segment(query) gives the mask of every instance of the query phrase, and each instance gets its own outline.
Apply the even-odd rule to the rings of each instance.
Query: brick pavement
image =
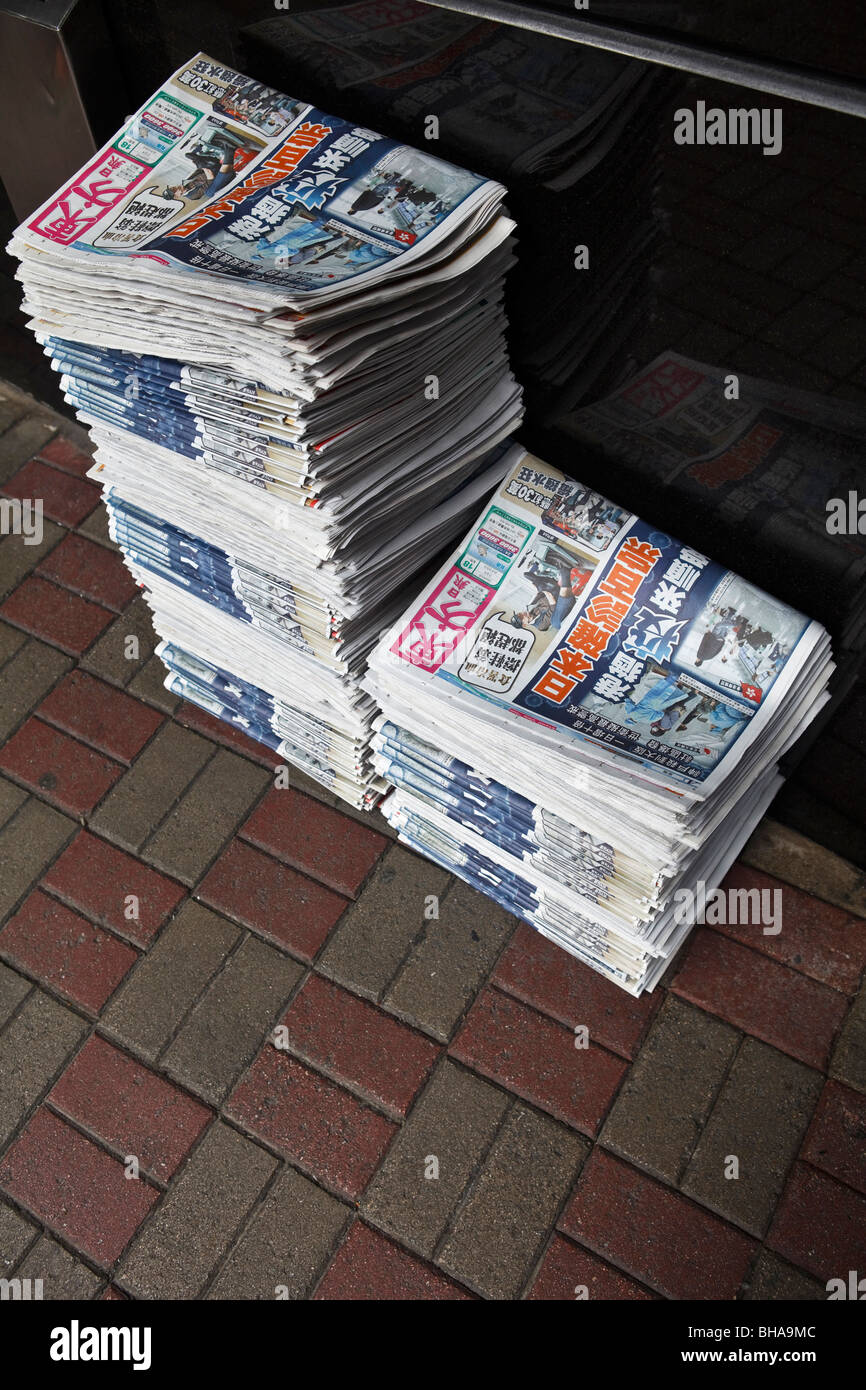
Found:
[[[274,788],[272,754],[165,692],[145,608],[108,540],[79,429],[10,391],[0,401],[0,485],[10,497],[42,496],[47,518],[41,545],[0,540],[0,1214],[0,1275],[41,1278],[49,1298],[573,1299],[578,1288],[599,1299],[823,1299],[827,1280],[862,1265],[866,1188],[862,1151],[866,1119],[866,894],[861,876],[841,859],[766,821],[730,877],[735,887],[783,887],[784,931],[773,937],[739,927],[698,930],[653,996],[634,1001],[443,872],[397,845],[382,818],[349,812],[297,772],[286,791]],[[724,1176],[731,1154],[739,1159],[739,1178]]]

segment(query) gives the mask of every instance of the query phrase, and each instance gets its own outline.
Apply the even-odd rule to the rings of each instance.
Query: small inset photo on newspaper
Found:
[[[440,218],[449,212],[471,192],[477,181],[470,175],[430,156],[404,146],[389,149],[367,172],[356,178],[331,200],[330,209],[334,215],[346,217],[367,229],[405,243],[411,243],[435,226]]]
[[[802,615],[782,605],[736,576],[725,577],[710,597],[702,613],[691,622],[678,651],[677,664],[693,671],[701,680],[759,704],[809,623]]]
[[[612,705],[602,697],[590,695],[583,701],[584,707],[617,722],[626,729],[633,729],[644,740],[650,753],[663,751],[667,747],[687,749],[693,762],[704,768],[714,767],[746,725],[749,713],[700,686],[685,673],[650,662],[642,678],[620,705]]]
[[[498,594],[497,607],[503,605],[503,617],[506,623],[517,630],[531,631],[535,636],[535,650],[537,656],[555,639],[562,625],[573,611],[591,576],[594,564],[552,532],[541,529],[510,569],[506,580]]]
[[[566,492],[558,494],[550,507],[542,516],[543,522],[594,552],[601,553],[607,550],[630,513],[583,485],[575,484]]]
[[[160,164],[158,181],[151,185],[146,183],[142,190],[169,200],[181,200],[187,209],[192,209],[230,184],[246,165],[265,148],[265,142],[249,133],[236,130],[224,121],[209,116],[197,127],[192,135]]]

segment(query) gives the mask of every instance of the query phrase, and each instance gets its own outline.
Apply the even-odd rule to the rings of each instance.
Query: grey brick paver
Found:
[[[248,813],[270,780],[267,770],[221,747],[145,845],[141,857],[187,884],[195,883]]]
[[[104,505],[100,503],[77,529],[90,539],[103,544],[111,549],[118,549],[109,532],[108,525],[108,513]]]
[[[0,829],[9,820],[27,799],[27,791],[0,775]]]
[[[430,1259],[474,1171],[494,1137],[509,1104],[508,1096],[479,1078],[447,1062],[440,1067],[414,1107],[368,1189],[362,1205],[365,1216]],[[437,1167],[434,1171],[429,1160],[436,1160]]]
[[[224,1099],[245,1064],[250,1061],[283,1011],[288,997],[304,972],[303,967],[267,944],[249,936],[231,957],[195,1008],[161,1059],[168,1073],[215,1105]]]
[[[154,1059],[170,1040],[172,1034],[240,938],[242,930],[196,902],[188,901],[181,908],[112,1000],[102,1017],[101,1025],[108,1034],[150,1059]]]
[[[135,597],[121,615],[114,620],[82,659],[81,666],[91,673],[115,684],[126,687],[151,658],[157,641],[153,629],[150,611],[143,597]],[[138,656],[127,656],[127,640],[135,637],[138,648]]]
[[[0,1201],[0,1277],[8,1276],[39,1232],[37,1227],[12,1207],[4,1202]]]
[[[561,1203],[572,1184],[580,1166],[589,1151],[589,1144],[551,1119],[517,1102],[506,1118],[483,1167],[442,1246],[438,1262],[445,1271],[496,1299],[514,1299],[523,1287]]]
[[[383,1004],[445,1042],[449,1039],[461,1016],[488,974],[502,949],[518,925],[516,918],[462,882],[457,882],[441,904],[438,917],[425,922],[423,936],[415,945],[383,999]]]
[[[57,425],[35,414],[25,414],[0,435],[0,485],[4,484],[57,433]]]
[[[4,382],[0,382],[0,434],[5,433],[18,420],[23,418],[27,412],[27,404],[18,392]]]
[[[743,1043],[684,1176],[681,1188],[692,1197],[754,1234],[761,1235],[766,1230],[784,1184],[785,1177],[803,1139],[822,1086],[821,1074],[763,1043],[747,1037]],[[738,1177],[725,1177],[725,1171],[730,1156],[738,1159]]]
[[[22,1001],[34,986],[30,981],[13,969],[4,964],[0,963],[0,1030],[4,1026]]]
[[[18,812],[0,831],[0,921],[12,910],[18,901],[56,856],[76,830],[76,822],[33,797],[23,805]]]
[[[656,1016],[639,1053],[625,1079],[601,1135],[602,1144],[663,1180],[677,1182],[693,1151],[710,1110],[736,1052],[740,1037],[736,1029],[670,995]]]
[[[60,1301],[92,1299],[103,1285],[103,1279],[91,1270],[51,1237],[42,1236],[35,1244],[15,1271],[15,1277],[43,1280],[42,1297],[43,1301]]]
[[[180,698],[167,690],[164,683],[167,672],[165,667],[159,658],[154,655],[142,665],[127,687],[129,693],[158,707],[168,714],[172,714],[182,702]]]
[[[208,1299],[300,1299],[307,1296],[315,1279],[352,1215],[351,1209],[292,1169],[288,1167],[279,1177],[261,1206],[257,1209],[207,1294]]]
[[[59,1069],[88,1031],[88,1024],[80,1017],[39,990],[35,990],[0,1035],[0,1149],[10,1139],[32,1106],[51,1083]]]
[[[856,1090],[866,1093],[866,979],[864,979],[843,1023],[830,1061],[829,1072],[831,1076]]]
[[[72,665],[71,660],[58,650],[32,637],[6,664],[0,671],[0,740],[5,740],[33,709]]]
[[[378,999],[399,967],[415,936],[424,926],[425,900],[432,895],[442,897],[450,882],[449,874],[399,846],[392,846],[379,860],[359,899],[348,908],[328,941],[318,966],[322,972],[369,998]]]
[[[788,1264],[770,1251],[764,1249],[759,1256],[752,1274],[742,1290],[741,1297],[747,1301],[826,1301],[827,1295],[825,1287],[804,1272]]]
[[[213,745],[207,740],[168,721],[164,724],[130,768],[112,788],[91,819],[94,830],[128,850],[138,852],[158,824],[204,766],[213,752]]]
[[[28,639],[23,631],[0,619],[0,667],[9,661],[16,651],[20,649]]]
[[[165,1198],[135,1238],[119,1266],[118,1282],[138,1297],[152,1299],[191,1299],[197,1295],[240,1224],[277,1168],[277,1161],[255,1144],[219,1122],[210,1129]]]
[[[43,516],[41,540],[37,543],[27,543],[22,535],[7,535],[0,543],[0,598],[5,598],[36,566],[54,547],[65,533],[61,526]]]

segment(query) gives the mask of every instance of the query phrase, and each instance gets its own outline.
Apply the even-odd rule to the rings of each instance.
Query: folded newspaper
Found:
[[[833,663],[825,629],[694,550],[515,446],[505,458],[507,474],[465,539],[372,651],[364,688],[383,712],[376,722],[376,769],[394,788],[382,809],[404,841],[473,884],[547,936],[634,994],[653,987],[692,924],[702,898],[721,880],[781,784],[778,760],[825,703]]]
[[[63,389],[98,446],[92,475],[104,484],[112,530],[153,609],[170,688],[259,738],[357,806],[373,803],[384,788],[372,766],[368,740],[375,707],[359,686],[366,653],[402,603],[395,592],[457,537],[503,471],[500,444],[521,419],[521,397],[506,356],[502,282],[512,259],[512,222],[502,213],[502,186],[271,89],[200,54],[178,70],[97,155],[15,231],[12,241],[32,327],[62,378]]]

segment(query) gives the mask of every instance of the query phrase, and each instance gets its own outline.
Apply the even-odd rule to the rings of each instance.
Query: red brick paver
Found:
[[[555,1234],[541,1265],[529,1296],[530,1300],[574,1300],[593,1299],[639,1301],[652,1299],[656,1296],[584,1248]]]
[[[784,966],[709,929],[700,927],[693,935],[682,966],[673,983],[673,989],[684,998],[814,1067],[826,1067],[833,1038],[845,1015],[848,1002],[843,994]]]
[[[595,1149],[583,1170],[560,1223],[564,1232],[668,1297],[680,1299],[733,1299],[746,1273],[754,1248],[754,1242],[716,1217],[600,1149]]]
[[[30,718],[0,752],[0,769],[15,779],[74,815],[81,816],[93,809],[123,772],[122,766],[37,718]]]
[[[83,477],[93,464],[92,456],[83,452],[69,441],[58,435],[39,450],[39,458],[49,462],[61,470]]]
[[[768,1245],[798,1266],[805,1269],[822,1281],[837,1277],[845,1277],[850,1269],[859,1270],[863,1264],[863,1234],[866,1229],[866,1197],[823,1173],[805,1164],[796,1164],[790,1177],[767,1239]]]
[[[94,1036],[88,1041],[49,1093],[49,1104],[105,1142],[122,1157],[135,1156],[143,1173],[164,1180],[169,1179],[211,1118],[211,1111],[101,1038]]]
[[[781,930],[776,934],[766,934],[760,925],[719,925],[717,930],[817,980],[847,993],[856,989],[866,964],[866,931],[859,919],[792,886],[738,863],[725,878],[723,887],[781,895]]]
[[[46,464],[34,458],[24,465],[2,489],[7,495],[21,499],[42,499],[44,514],[51,519],[71,527],[76,526],[88,516],[100,500],[100,488],[93,483]]]
[[[516,1000],[489,988],[478,998],[464,1026],[451,1047],[452,1054],[476,1070],[588,1134],[595,1135],[627,1069],[621,1058],[591,1043],[586,1047],[577,1047],[575,1034]]]
[[[389,842],[386,837],[310,797],[287,788],[271,790],[242,828],[242,837],[347,896],[355,897],[367,875]]]
[[[511,994],[569,1027],[586,1026],[592,1040],[626,1058],[634,1056],[652,1015],[659,1003],[659,995],[646,994],[636,999],[573,957],[526,924],[521,924],[497,965],[492,978],[499,989]]]
[[[18,1202],[97,1263],[110,1266],[116,1260],[157,1199],[159,1191],[142,1180],[126,1179],[124,1165],[45,1108],[36,1114],[0,1165],[0,1185]]]
[[[0,953],[84,1008],[96,1012],[105,1004],[137,957],[133,949],[38,889],[32,893],[0,932]]]
[[[138,591],[138,586],[123,563],[119,554],[75,533],[66,535],[63,539],[38,566],[37,573],[81,595],[117,612],[121,612]]]
[[[826,1083],[800,1155],[812,1164],[866,1195],[866,1096],[831,1080]]]
[[[80,670],[75,670],[65,677],[38,708],[39,717],[92,746],[113,759],[130,764],[164,721],[164,716],[126,693]]]
[[[86,830],[82,830],[48,870],[42,882],[44,886],[94,920],[145,946],[156,934],[185,894],[183,886]]]
[[[342,1083],[365,1094],[388,1109],[404,1115],[440,1051],[434,1044],[365,1001],[316,975],[309,978],[282,1020],[287,1031],[289,1045],[309,1061]]]
[[[316,1293],[316,1299],[341,1300],[460,1300],[472,1297],[466,1291],[435,1269],[419,1260],[361,1223],[356,1221],[329,1268]]]
[[[346,907],[346,900],[332,891],[239,840],[234,840],[207,875],[199,890],[203,901],[306,960],[311,960]]]
[[[253,1134],[261,1137],[323,1183],[355,1200],[360,1196],[387,1149],[395,1128],[392,1123],[360,1102],[345,1089],[272,1046],[267,1046],[231,1095],[227,1104],[228,1114]]]
[[[114,619],[115,615],[112,611],[43,578],[34,575],[25,579],[0,608],[0,617],[18,626],[37,637],[58,647],[69,655],[80,656]]]

